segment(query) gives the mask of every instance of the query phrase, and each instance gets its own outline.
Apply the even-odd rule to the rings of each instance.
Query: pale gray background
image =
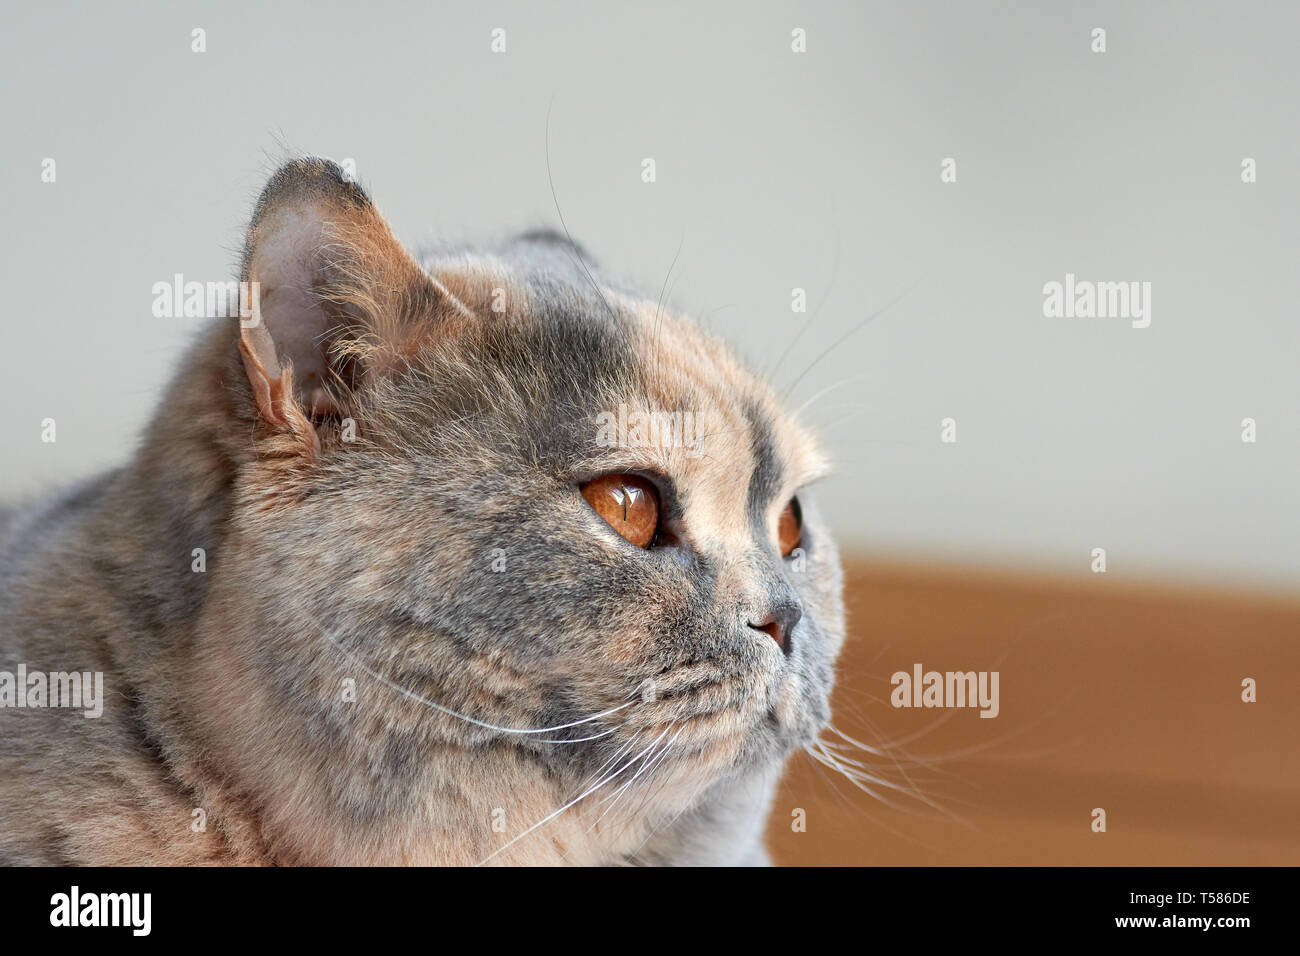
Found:
[[[783,386],[862,318],[906,292],[896,306],[826,356],[794,389],[795,405],[840,382],[807,409],[841,468],[822,496],[843,541],[870,555],[1088,573],[1089,549],[1106,546],[1114,578],[1230,583],[1293,591],[1300,582],[1300,382],[1297,378],[1300,161],[1299,13],[1291,3],[787,3],[420,3],[26,5],[5,11],[0,43],[5,344],[2,493],[27,494],[123,460],[200,320],[153,319],[151,285],[178,272],[197,280],[232,278],[243,225],[265,174],[288,148],[357,161],[359,176],[408,244],[555,224],[543,139],[550,108],[553,184],[571,231],[607,266],[656,296],[680,243],[670,301],[698,315],[761,369],[776,362],[807,317],[790,312],[790,288],[807,287],[814,320],[773,374]],[[1153,282],[1153,324],[1043,318],[1041,287],[1070,271],[1083,278]],[[939,421],[958,419],[958,445],[939,444]],[[1259,444],[1240,442],[1242,417],[1259,420]],[[942,157],[958,159],[958,183],[939,183]],[[1240,183],[1242,157],[1258,159],[1259,183]],[[1092,27],[1108,29],[1108,53],[1089,52]],[[39,422],[57,418],[58,444],[41,444]],[[58,160],[57,184],[40,183],[41,158]],[[489,32],[507,29],[508,53],[489,53]],[[207,29],[208,52],[190,53],[191,28]],[[794,26],[808,30],[808,53],[789,51]],[[640,182],[640,160],[657,159],[658,183]]]

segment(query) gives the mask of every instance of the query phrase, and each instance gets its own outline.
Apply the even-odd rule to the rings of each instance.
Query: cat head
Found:
[[[723,346],[689,321],[604,281],[579,247],[552,233],[527,234],[495,248],[415,259],[402,247],[364,192],[331,163],[306,158],[276,172],[257,205],[244,258],[244,277],[256,295],[238,329],[236,372],[224,384],[235,436],[248,447],[234,473],[227,537],[215,561],[200,655],[211,692],[204,721],[241,785],[287,829],[292,806],[349,815],[357,827],[438,819],[438,802],[461,801],[476,853],[493,848],[492,811],[520,803],[509,833],[600,781],[644,795],[637,812],[661,823],[711,787],[775,768],[825,726],[835,658],[845,634],[836,548],[807,488],[826,468],[813,440]]]

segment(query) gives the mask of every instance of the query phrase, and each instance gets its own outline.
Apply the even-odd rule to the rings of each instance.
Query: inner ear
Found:
[[[278,426],[298,417],[308,420],[347,414],[350,395],[366,375],[388,366],[417,323],[432,319],[445,292],[411,258],[360,186],[349,180],[336,164],[315,157],[288,162],[274,174],[257,203],[245,246],[243,273],[252,301],[251,315],[241,319],[241,352],[261,418]]]
[[[321,203],[281,209],[255,227],[250,243],[246,280],[255,291],[256,310],[251,320],[242,324],[241,337],[246,357],[251,352],[272,376],[279,376],[284,365],[292,366],[296,396],[313,415],[326,404],[331,391],[338,392],[329,375],[329,354],[333,337],[330,332],[336,320],[322,295],[328,271],[323,255],[332,211]]]

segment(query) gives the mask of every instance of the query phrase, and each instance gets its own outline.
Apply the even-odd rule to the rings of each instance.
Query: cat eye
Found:
[[[802,513],[797,498],[792,498],[780,515],[778,522],[778,543],[782,556],[788,556],[801,544],[802,530]]]
[[[657,490],[650,481],[633,474],[611,474],[599,477],[581,485],[581,493],[597,513],[619,534],[637,547],[647,548],[654,539],[659,519],[659,502]]]

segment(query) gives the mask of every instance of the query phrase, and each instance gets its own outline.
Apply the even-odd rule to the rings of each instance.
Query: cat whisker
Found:
[[[747,425],[743,425],[735,428],[721,430],[709,433],[699,437],[698,441],[701,442],[713,437],[747,431],[750,427]]]
[[[868,754],[888,759],[910,785],[916,786],[907,773],[909,769],[921,768],[945,775],[949,773],[937,765],[933,757],[914,755],[900,749],[901,740],[889,742],[880,747],[873,747],[845,734],[828,722],[827,728],[839,737],[845,743],[839,743],[832,741],[821,741],[823,746],[833,748],[837,753],[848,745]],[[841,759],[856,765],[862,766],[852,759],[841,755]],[[925,733],[935,728],[937,722],[921,732]],[[904,759],[900,760],[900,754]]]
[[[862,763],[846,755],[850,746],[834,741],[821,740],[821,745],[831,749],[834,754],[846,763],[868,771],[872,771],[880,769],[896,769],[906,778],[907,771],[919,768],[932,771],[941,774],[947,774],[948,772],[936,766],[926,758],[908,756],[903,760],[891,755],[885,755],[889,763],[883,764]]]
[[[629,808],[628,817],[635,817],[641,813],[647,808],[662,794],[672,778],[671,774],[660,773],[656,779],[647,781],[647,785],[641,788],[636,798],[636,802]],[[696,797],[700,791],[698,787],[686,802],[687,807],[693,806]],[[686,728],[683,726],[669,743],[669,748]],[[676,819],[679,814],[675,814],[672,819]],[[668,752],[666,746],[664,757]]]
[[[651,744],[617,770],[587,789],[577,797],[569,801],[510,840],[475,865],[482,866],[511,846],[528,836],[616,778],[639,761],[642,757],[656,746],[668,732],[667,728]]]
[[[328,629],[321,629],[322,636],[348,658],[350,662],[373,678],[394,691],[439,712],[479,727],[502,733],[525,735],[551,733],[599,720],[632,706],[636,701],[631,701],[590,716],[552,727],[538,728],[514,728],[501,726],[464,715],[401,686],[378,672],[360,660],[329,633]],[[579,742],[575,741],[554,741],[559,742]]]
[[[668,740],[653,754],[647,758],[645,764],[640,771],[613,795],[605,797],[601,801],[602,805],[612,799],[616,800],[619,795],[642,773],[648,771],[661,762],[668,753],[672,746],[685,729],[684,725],[679,727],[676,733]],[[672,729],[671,725],[668,730]]]
[[[973,824],[953,811],[950,807],[936,801],[912,784],[907,788],[892,787],[903,793],[946,818],[968,829],[976,829]],[[841,766],[837,768],[848,778],[852,780],[856,777],[862,776],[862,772],[854,769]],[[890,786],[887,781],[874,778],[881,785]],[[904,812],[916,812],[908,808],[900,808]]]
[[[696,801],[707,788],[710,782],[706,777],[693,791],[688,799],[682,802],[681,807],[666,821],[658,826],[651,829],[632,853],[628,855],[628,860],[634,860],[653,838],[671,827],[689,810],[694,808]]]
[[[859,802],[849,804],[852,808],[866,816],[873,825],[888,833],[933,851],[936,849],[913,836],[905,833],[887,824],[871,813]],[[821,760],[809,745],[804,748],[804,752],[814,759],[814,766],[828,768],[834,770],[841,776],[845,776],[840,768],[831,763]],[[883,800],[868,788],[846,776],[857,789],[862,790],[886,805],[891,806],[888,802]],[[829,780],[834,784],[834,777],[830,777]],[[839,793],[838,787],[834,792]]]
[[[856,787],[890,808],[906,813],[916,813],[914,809],[896,804],[875,791],[872,786],[895,791],[911,798],[959,824],[969,827],[969,823],[941,804],[937,803],[913,785],[903,787],[869,772],[846,764],[843,759],[820,746],[821,741],[815,741],[806,750],[816,760],[837,771]]]
[[[606,808],[588,828],[588,832],[595,828],[605,816],[613,810],[623,795],[642,774],[650,770],[659,763],[668,752],[672,745],[685,728],[681,727],[676,734],[654,753],[648,756],[643,760],[640,769],[613,793],[604,797],[598,805],[609,804]]]
[[[818,761],[842,774],[880,802],[894,809],[903,810],[904,808],[890,801],[873,790],[872,786],[894,791],[918,799],[922,799],[918,794],[905,787],[877,776],[861,766],[851,766],[840,757],[822,746],[820,741],[814,741],[805,747],[806,751]]]
[[[662,773],[656,780],[652,774],[625,810],[624,816],[625,824],[636,820],[662,791],[667,781]],[[637,846],[625,859],[631,864],[643,848],[654,836],[670,826],[691,806],[707,784],[701,783],[692,793],[682,806],[667,822],[648,828],[645,836]],[[638,773],[653,771],[669,753],[676,741],[687,728],[684,723]],[[602,802],[614,801],[588,829],[589,833],[611,811],[628,788],[626,784],[611,798],[607,796]]]
[[[874,769],[839,752],[846,744],[874,756],[885,756],[898,770],[911,789],[910,795],[936,810],[948,818],[967,826],[971,825],[958,817],[948,808],[930,800],[907,773],[908,768],[919,767],[946,775],[946,771],[936,765],[930,756],[920,757],[904,753],[905,760],[900,761],[888,745],[883,749],[871,746],[844,733],[828,722],[827,728],[845,743],[841,744],[831,741],[818,740],[822,753],[833,754],[840,762],[864,772]]]
[[[612,755],[606,759],[596,771],[586,777],[578,787],[578,791],[585,789],[592,781],[600,779],[601,775],[611,766],[615,764],[636,745],[636,737],[626,741],[616,749]]]
[[[654,346],[653,353],[655,357],[654,362],[654,377],[658,379],[660,357],[659,342],[659,336],[662,323],[662,312],[665,301],[665,297],[669,291],[669,281],[677,262],[684,244],[684,231],[676,251],[666,274],[656,306],[655,315],[655,322],[653,336]]]
[[[600,733],[588,736],[575,738],[567,738],[545,739],[540,740],[541,743],[568,744],[583,742],[600,739],[615,733],[625,725],[620,723]]]
[[[724,309],[737,307],[738,303],[726,303],[701,314],[696,321],[702,324],[707,320]]]
[[[781,368],[783,362],[820,313],[834,286],[838,274],[840,261],[840,227],[838,218],[832,215],[831,220],[833,224],[834,234],[832,245],[832,256],[830,273],[825,290],[821,294],[814,309],[778,357],[775,363],[771,366],[766,377],[770,378],[772,372]]]
[[[846,385],[865,380],[870,377],[867,375],[857,375],[833,384],[824,388],[815,394],[791,413],[792,417],[796,417],[816,401],[827,394]]]
[[[846,735],[832,724],[828,723],[826,728],[844,741],[867,753],[878,756],[886,756],[886,750],[871,746]]]
[[[549,132],[553,101],[548,106],[545,128],[545,153],[548,181],[554,205],[563,230],[571,245],[577,248],[566,222],[559,204],[553,178],[549,149]],[[592,275],[585,262],[581,257],[570,252],[569,255],[580,268],[587,278],[611,317],[616,317],[617,314],[606,298],[603,291]]]
[[[842,762],[866,772],[874,771],[882,768],[864,763],[841,753],[847,746],[851,746],[864,753],[886,759],[901,775],[916,796],[921,794],[920,787],[909,777],[908,770],[920,767],[940,773],[945,772],[933,766],[927,758],[914,756],[904,752],[902,761],[888,744],[883,748],[871,746],[845,734],[829,722],[826,728],[839,737],[843,743],[818,739],[817,744],[824,753],[832,754]]]
[[[784,402],[803,378],[818,364],[848,339],[877,318],[891,309],[917,286],[922,280],[918,279],[883,306],[871,313],[833,342],[814,358],[812,362],[806,367],[782,393],[782,401]]]

